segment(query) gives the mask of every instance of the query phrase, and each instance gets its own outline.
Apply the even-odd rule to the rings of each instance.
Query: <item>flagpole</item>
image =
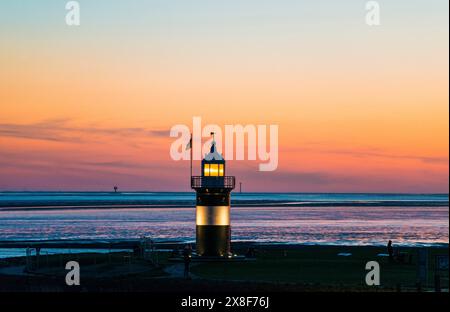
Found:
[[[193,168],[192,164],[193,160],[192,157],[193,159],[193,148],[192,144],[193,146],[192,138],[192,134],[191,132],[190,144],[191,142],[190,147],[190,173],[191,179],[192,181],[193,172]]]

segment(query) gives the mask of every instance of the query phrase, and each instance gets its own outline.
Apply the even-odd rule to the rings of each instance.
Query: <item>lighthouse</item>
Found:
[[[191,188],[196,191],[196,252],[198,256],[205,257],[227,257],[231,256],[231,238],[230,215],[230,194],[235,186],[235,176],[226,176],[226,167],[225,161],[221,154],[217,151],[216,144],[214,137],[209,151],[201,162],[201,176],[191,176]]]

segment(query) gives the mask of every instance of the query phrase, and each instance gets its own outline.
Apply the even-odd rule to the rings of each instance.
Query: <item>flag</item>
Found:
[[[187,145],[186,146],[186,150],[188,150],[192,148],[192,137],[191,137]]]

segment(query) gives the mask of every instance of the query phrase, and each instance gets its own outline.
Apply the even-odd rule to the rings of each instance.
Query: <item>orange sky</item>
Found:
[[[248,191],[349,192],[448,192],[448,1],[434,1],[434,9],[425,1],[417,2],[409,12],[392,5],[385,5],[382,25],[374,28],[364,24],[364,10],[347,4],[342,8],[328,2],[332,8],[303,3],[312,17],[296,16],[290,1],[275,10],[268,3],[257,10],[244,6],[239,13],[223,5],[211,5],[199,11],[192,10],[177,18],[183,4],[162,5],[156,10],[144,10],[115,1],[109,11],[102,11],[100,5],[86,4],[81,27],[70,28],[56,18],[60,13],[52,2],[42,1],[43,5],[29,8],[26,2],[0,4],[0,14],[9,13],[0,30],[3,46],[0,52],[0,190],[108,190],[115,184],[130,190],[188,190],[189,163],[171,161],[169,129],[177,123],[191,126],[193,116],[201,116],[204,124],[275,124],[279,126],[279,166],[275,172],[258,172],[258,162],[228,162],[229,173],[235,174]]]

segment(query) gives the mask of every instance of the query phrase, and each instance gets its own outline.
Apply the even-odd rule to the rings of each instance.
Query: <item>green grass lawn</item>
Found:
[[[381,272],[381,286],[385,288],[396,288],[398,284],[403,288],[414,288],[416,284],[417,260],[417,249],[411,248],[402,248],[401,251],[412,255],[412,264],[389,263],[388,258],[377,257],[377,253],[385,253],[385,248],[369,247],[343,247],[321,246],[305,246],[294,249],[267,249],[258,251],[257,260],[252,262],[218,263],[200,263],[193,266],[192,272],[200,277],[206,278],[253,281],[290,282],[304,284],[359,287],[366,287],[365,280],[366,273],[365,266],[368,261],[379,261]],[[434,248],[429,250],[429,288],[434,286],[434,254],[448,254],[448,249],[440,249]],[[443,288],[448,288],[448,270],[444,275],[441,283]],[[353,254],[347,257],[337,256],[341,252],[348,252]]]

